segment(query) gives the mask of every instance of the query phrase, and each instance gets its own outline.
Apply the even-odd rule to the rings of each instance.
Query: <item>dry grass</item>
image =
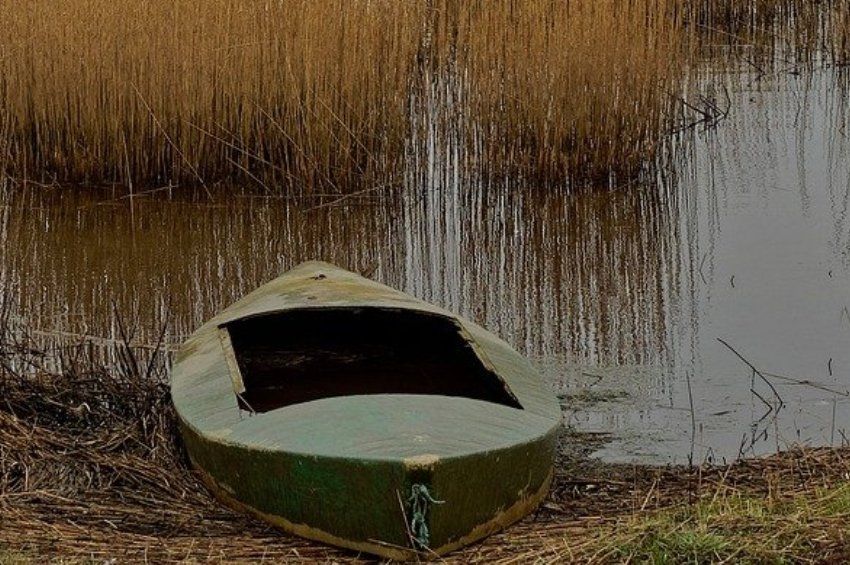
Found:
[[[850,556],[850,543],[845,522],[850,514],[850,449],[797,449],[782,454],[720,466],[658,468],[623,466],[598,466],[590,473],[592,477],[574,482],[571,495],[556,491],[553,503],[562,512],[549,523],[528,526],[530,531],[504,532],[489,553],[492,562],[663,563],[844,563]],[[599,515],[571,516],[565,508],[579,501],[592,501],[586,510],[594,509]],[[536,533],[537,541],[524,536]],[[523,540],[511,547],[512,539]]]
[[[405,133],[406,94],[414,69],[422,31],[424,4],[389,0],[289,0],[270,2],[91,0],[13,2],[3,0],[0,7],[0,111],[6,145],[16,175],[79,182],[133,182],[157,185],[172,182],[206,183],[234,176],[307,189],[318,184],[337,186],[358,178],[371,177],[392,164],[384,157],[401,146]]]
[[[433,111],[435,102],[419,95],[425,90],[452,91],[452,102],[440,110],[438,120],[455,128],[458,115],[466,116],[460,134],[474,150],[476,141],[485,147],[469,152],[470,161],[492,171],[504,168],[560,177],[633,170],[653,154],[660,137],[671,86],[681,62],[677,38],[679,22],[666,16],[674,0],[595,0],[500,2],[357,0],[283,0],[274,2],[85,0],[16,2],[0,1],[0,135],[15,176],[64,182],[116,182],[152,185],[240,180],[306,190],[321,186],[347,191],[356,185],[391,178],[407,145],[417,152],[423,141],[411,128],[412,114]]]
[[[477,148],[474,158],[484,162],[489,173],[505,173],[547,180],[569,178],[609,181],[613,175],[632,178],[654,153],[661,141],[685,62],[681,41],[682,21],[672,16],[675,0],[602,0],[561,2],[541,1],[519,2],[447,2],[439,14],[434,43],[452,51],[441,58],[454,62],[449,72],[460,77],[462,103],[469,109],[465,122],[467,146]]]
[[[712,496],[693,505],[623,520],[606,542],[612,559],[624,561],[660,563],[671,562],[708,563],[769,563],[846,562],[850,555],[845,523],[850,513],[850,485],[845,483],[828,487],[811,486],[803,489],[778,489],[762,497],[720,486]]]

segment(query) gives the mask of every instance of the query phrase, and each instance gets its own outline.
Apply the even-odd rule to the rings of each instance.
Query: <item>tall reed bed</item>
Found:
[[[833,33],[832,34],[832,49],[833,57],[836,63],[846,67],[850,67],[850,0],[847,0],[843,6],[839,6],[833,9],[832,16]]]
[[[469,112],[471,140],[491,172],[517,173],[546,180],[565,178],[608,182],[634,176],[653,154],[661,141],[685,62],[681,39],[683,21],[674,15],[675,0],[628,0],[488,2],[446,1],[440,13],[438,44],[450,46],[463,80],[465,101]]]
[[[285,0],[281,1],[181,0],[86,0],[13,2],[0,2],[0,111],[6,152],[11,155],[17,175],[80,182],[206,183],[235,175],[307,188],[322,184],[340,186],[355,176],[369,176],[385,166],[385,148],[400,145],[405,134],[407,86],[416,61],[424,4],[391,0]]]
[[[468,154],[470,160],[490,171],[505,170],[564,177],[633,169],[651,155],[659,140],[671,86],[681,62],[677,36],[681,22],[668,16],[673,0],[472,0],[277,0],[273,1],[191,0],[68,0],[64,2],[0,0],[0,137],[15,176],[64,182],[123,182],[153,186],[177,182],[199,184],[238,179],[271,188],[348,190],[391,177],[414,135],[412,113],[424,111],[415,101],[422,88],[454,89],[451,105],[438,118],[450,124],[450,116],[468,115],[462,137],[479,149]]]
[[[797,60],[809,59],[841,61],[844,47],[850,38],[850,30],[847,25],[847,15],[850,11],[850,0],[680,0],[680,8],[699,41],[704,44],[724,43],[753,48],[755,54],[770,57],[780,54],[780,58],[787,64],[789,56]]]

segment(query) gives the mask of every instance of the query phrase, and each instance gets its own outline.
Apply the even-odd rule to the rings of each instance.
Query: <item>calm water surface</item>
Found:
[[[163,326],[169,344],[176,344],[213,313],[290,266],[309,258],[331,261],[464,314],[496,332],[534,360],[563,401],[566,422],[600,441],[597,457],[652,462],[719,460],[769,452],[796,443],[823,445],[845,443],[850,432],[850,162],[850,116],[842,98],[843,83],[828,70],[809,74],[712,77],[714,85],[728,83],[733,111],[717,127],[677,142],[675,166],[655,183],[572,195],[510,181],[466,180],[460,172],[461,152],[427,145],[401,188],[368,192],[345,200],[267,198],[236,189],[216,192],[213,201],[178,188],[129,198],[126,189],[7,188],[0,211],[0,283],[13,300],[14,316],[46,341],[68,342],[87,334],[99,346],[119,337],[114,310],[135,327],[135,340],[152,343]]]

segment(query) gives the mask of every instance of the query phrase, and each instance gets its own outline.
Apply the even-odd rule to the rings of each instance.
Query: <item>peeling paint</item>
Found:
[[[432,469],[440,460],[439,456],[432,454],[424,454],[419,456],[411,457],[404,459],[403,463],[406,468],[411,469]]]

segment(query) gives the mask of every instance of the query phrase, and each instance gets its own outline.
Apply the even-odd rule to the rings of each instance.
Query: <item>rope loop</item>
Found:
[[[410,530],[412,535],[415,546],[419,549],[429,549],[430,539],[430,533],[427,524],[427,515],[430,504],[443,504],[445,501],[438,500],[434,499],[425,485],[416,483],[411,486],[411,494],[408,500],[410,506],[411,514]]]

